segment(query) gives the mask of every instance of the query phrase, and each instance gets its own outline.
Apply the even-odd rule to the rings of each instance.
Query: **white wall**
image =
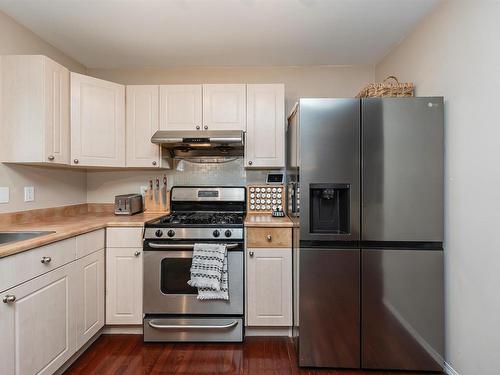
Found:
[[[6,204],[0,204],[0,213],[82,203],[86,203],[86,175],[84,171],[72,171],[64,169],[32,167],[0,164],[0,186],[8,186],[10,190],[10,202]],[[0,54],[45,54],[73,71],[85,73],[85,67],[50,45],[0,11]],[[24,203],[24,186],[35,186],[35,202]]]
[[[376,66],[376,76],[379,81],[389,74],[396,74],[401,80],[415,82],[418,96],[445,95],[446,147],[445,230],[446,308],[446,360],[460,375],[493,375],[499,373],[498,351],[500,347],[500,336],[498,328],[500,320],[500,274],[498,270],[500,262],[500,242],[498,235],[500,224],[500,201],[498,193],[500,184],[500,125],[498,113],[498,91],[500,84],[500,1],[464,1],[452,0],[444,2],[421,23],[406,39]]]
[[[370,65],[362,66],[258,67],[211,67],[116,69],[88,69],[88,74],[100,78],[125,84],[175,84],[208,83],[285,83],[286,107],[287,114],[299,97],[352,97],[367,83],[374,80],[374,67]],[[200,166],[186,164],[185,172],[171,171],[167,172],[171,184],[243,184],[247,181],[252,182],[263,182],[266,174],[253,171],[244,173],[242,160],[226,165],[208,165]],[[118,172],[89,172],[87,176],[88,184],[88,202],[94,203],[111,202],[116,194],[139,192],[141,185],[146,185],[148,180],[156,177],[157,173],[140,171]]]

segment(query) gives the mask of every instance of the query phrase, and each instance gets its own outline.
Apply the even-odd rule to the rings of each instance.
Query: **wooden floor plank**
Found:
[[[179,344],[167,343],[143,343],[141,335],[103,335],[66,371],[65,375],[87,375],[91,374],[102,375],[223,375],[386,375],[390,374],[403,375],[415,375],[423,373],[399,372],[346,370],[324,369],[309,369],[299,368],[294,344],[291,339],[282,337],[247,337],[244,343],[239,344],[231,343],[226,344],[218,343],[183,343]]]

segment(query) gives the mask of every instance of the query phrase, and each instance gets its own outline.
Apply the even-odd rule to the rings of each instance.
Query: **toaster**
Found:
[[[143,211],[143,202],[141,194],[126,194],[120,195],[115,196],[115,215],[132,215]]]

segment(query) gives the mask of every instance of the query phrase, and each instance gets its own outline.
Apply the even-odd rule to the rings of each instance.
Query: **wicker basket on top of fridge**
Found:
[[[414,96],[414,84],[410,82],[406,83],[400,83],[398,79],[394,76],[388,76],[380,83],[373,83],[369,84],[360,91],[355,97],[361,98],[378,97],[410,97]]]

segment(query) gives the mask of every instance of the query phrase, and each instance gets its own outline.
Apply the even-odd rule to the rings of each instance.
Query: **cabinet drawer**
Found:
[[[104,249],[105,243],[105,234],[104,229],[91,232],[81,235],[76,238],[76,255],[77,259],[84,257],[94,252],[99,250]]]
[[[290,248],[292,245],[292,235],[291,228],[281,228],[267,227],[265,228],[247,228],[247,247],[277,247]]]
[[[2,291],[24,282],[68,263],[76,259],[76,237],[68,239],[30,250],[4,258],[0,259],[0,291]],[[45,262],[42,264],[42,257],[45,257]]]
[[[142,248],[142,234],[143,228],[141,227],[127,228],[107,228],[106,247],[127,247]]]

